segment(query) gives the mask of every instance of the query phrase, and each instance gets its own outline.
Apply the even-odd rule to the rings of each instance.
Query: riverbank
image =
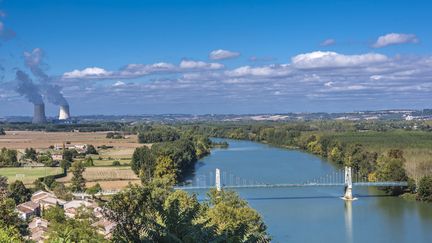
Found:
[[[414,201],[409,201],[396,197],[390,197],[373,188],[354,188],[354,194],[359,199],[351,204],[347,204],[339,198],[343,195],[343,187],[312,187],[310,188],[267,188],[241,189],[237,190],[241,197],[246,199],[250,205],[262,215],[274,242],[319,242],[324,238],[336,243],[349,242],[427,242],[432,241],[432,205]],[[230,145],[228,149],[214,149],[210,155],[198,161],[195,168],[195,174],[192,180],[203,182],[203,176],[213,172],[217,168],[243,178],[269,184],[305,181],[335,172],[335,167],[326,161],[314,155],[297,150],[289,150],[260,143],[241,140],[220,139],[228,141]],[[199,198],[205,198],[206,190],[196,191]]]

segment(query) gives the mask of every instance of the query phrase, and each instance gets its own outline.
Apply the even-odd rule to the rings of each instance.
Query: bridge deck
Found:
[[[292,183],[287,184],[266,184],[244,185],[224,185],[221,187],[228,189],[254,188],[279,188],[300,187],[341,187],[346,185],[343,183],[298,183],[300,184]],[[353,186],[360,187],[388,187],[407,186],[407,182],[357,182],[352,184]],[[215,186],[178,186],[173,189],[180,190],[189,190],[208,189],[215,188]]]

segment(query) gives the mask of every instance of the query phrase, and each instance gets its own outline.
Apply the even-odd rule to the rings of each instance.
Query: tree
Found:
[[[72,200],[73,196],[63,183],[56,182],[54,186],[51,187],[53,187],[53,191],[56,196],[61,199],[68,201]]]
[[[71,179],[71,190],[74,192],[81,192],[85,191],[85,185],[86,181],[83,175],[85,168],[82,162],[81,161],[77,161],[73,163],[71,169],[73,175]]]
[[[169,184],[173,186],[177,181],[177,176],[178,170],[175,165],[173,160],[170,157],[166,156],[161,156],[157,158],[154,172],[154,176],[157,178],[162,178],[166,179]]]
[[[15,227],[10,226],[8,227],[0,227],[0,242],[17,243],[24,242],[24,241],[20,233]]]
[[[9,195],[8,184],[7,177],[3,176],[0,175],[0,200],[6,199]]]
[[[103,191],[102,190],[102,189],[99,183],[96,183],[94,186],[87,188],[86,193],[87,193],[93,196],[99,192]]]
[[[92,158],[93,157],[88,156],[90,157],[86,157],[84,161],[84,165],[85,167],[89,167],[94,166],[94,162]]]
[[[133,185],[128,188],[114,195],[112,199],[106,205],[107,209],[103,213],[108,219],[117,223],[117,225],[113,233],[113,242],[153,242],[159,229],[155,218],[157,214],[156,206],[163,204],[157,200],[164,200],[161,198],[156,198],[154,197],[150,186],[135,186]]]
[[[208,193],[209,199],[209,208],[206,214],[208,221],[207,225],[215,227],[218,235],[224,239],[223,242],[269,242],[270,240],[266,232],[266,226],[258,213],[247,205],[247,202],[241,199],[235,192],[229,191],[217,191],[214,189]]]
[[[17,213],[15,209],[16,204],[15,204],[14,200],[10,198],[8,198],[0,200],[0,228],[7,228],[12,227],[19,231],[20,231],[21,234],[25,234],[27,230],[27,227],[24,221],[23,221],[19,218]]]
[[[136,148],[133,154],[131,162],[131,167],[134,172],[140,177],[143,182],[150,181],[153,176],[153,172],[154,168],[155,160],[154,154],[152,152],[148,147],[144,146],[142,147]]]
[[[0,152],[0,167],[3,166],[8,166],[17,167],[20,165],[17,158],[17,151],[15,150],[11,150],[4,148],[2,148]]]
[[[4,132],[4,128],[0,128],[0,135],[6,135],[5,130]]]
[[[63,223],[66,221],[66,217],[63,209],[59,206],[53,206],[55,207],[51,207],[45,210],[44,211],[42,217],[51,223]]]
[[[25,202],[29,200],[31,196],[31,191],[25,187],[25,186],[22,181],[17,181],[19,180],[15,181],[9,185],[9,189],[10,193],[9,197],[13,199],[17,205],[18,204]]]
[[[92,154],[97,155],[98,153],[96,149],[93,145],[88,145],[86,150],[86,154]]]
[[[383,181],[407,181],[408,177],[404,167],[405,158],[401,157],[401,153],[395,153],[391,150],[387,155],[381,155],[377,160],[377,166],[376,175],[378,180]],[[388,192],[395,195],[402,193],[404,189],[400,187],[392,187],[390,188],[383,188]]]
[[[37,161],[37,153],[35,149],[31,148],[26,148],[24,152],[24,156],[23,156],[25,159],[29,159],[33,161]]]
[[[98,233],[95,227],[93,227],[88,219],[82,219],[78,220],[72,219],[68,219],[62,223],[54,223],[49,225],[51,229],[49,235],[50,242],[59,242],[57,243],[64,242],[108,242],[103,237],[103,236]]]
[[[432,176],[423,176],[419,182],[419,184],[417,194],[417,196],[418,200],[432,202]]]

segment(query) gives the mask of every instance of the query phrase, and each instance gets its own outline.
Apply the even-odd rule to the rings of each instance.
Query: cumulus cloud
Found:
[[[369,53],[358,55],[345,55],[334,52],[327,52],[317,51],[309,53],[300,54],[292,58],[292,63],[295,67],[307,69],[308,68],[318,68],[341,67],[350,67],[370,65],[376,63],[387,61],[388,59],[385,55],[374,53]]]
[[[375,48],[380,48],[385,47],[391,45],[401,44],[408,43],[418,43],[419,39],[413,34],[393,33],[391,33],[378,37],[377,41],[371,46]]]
[[[356,100],[360,101],[375,99],[389,100],[393,98],[398,100],[411,99],[415,97],[432,97],[432,57],[398,56],[388,56],[377,53],[363,53],[351,55],[334,52],[317,51],[293,56],[290,62],[279,64],[253,65],[247,65],[230,68],[225,67],[221,64],[189,60],[184,60],[176,64],[162,62],[151,64],[128,64],[118,70],[113,71],[95,67],[72,71],[64,74],[63,79],[71,79],[66,91],[79,97],[88,97],[92,99],[107,97],[113,98],[117,97],[120,101],[140,104],[154,104],[158,103],[176,104],[188,102],[210,103],[237,102],[253,102],[259,100],[265,101],[295,103],[311,101],[333,101]],[[123,79],[135,79],[126,83]],[[113,82],[99,82],[106,79]],[[80,82],[86,79],[90,82]]]
[[[97,67],[90,67],[82,70],[78,70],[76,69],[70,72],[67,72],[63,74],[63,77],[66,78],[79,78],[77,79],[84,78],[90,78],[88,79],[94,78],[98,78],[110,76],[111,72],[105,70],[105,69]]]
[[[174,74],[176,73],[181,74],[187,72],[195,72],[211,70],[218,70],[224,68],[224,65],[217,63],[209,63],[201,61],[186,60],[182,60],[178,66],[170,63],[162,62],[151,64],[129,64],[117,71],[108,71],[102,68],[96,67],[92,67],[86,68],[82,70],[74,70],[63,74],[63,79],[132,79],[154,74]]]
[[[229,59],[234,58],[240,56],[240,53],[238,52],[231,51],[227,50],[219,49],[218,50],[214,50],[210,52],[209,57],[212,60],[218,60]]]
[[[333,39],[327,39],[320,43],[321,46],[330,46],[335,44],[337,42]]]

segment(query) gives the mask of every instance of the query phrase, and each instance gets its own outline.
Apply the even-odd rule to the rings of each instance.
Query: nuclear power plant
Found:
[[[66,120],[70,119],[70,116],[69,105],[62,105],[61,104],[59,113],[59,117],[58,119],[63,121]]]
[[[40,103],[42,104],[35,104],[34,107],[34,114],[33,118],[32,123],[36,124],[45,123],[47,122],[45,114],[45,107],[44,103]]]

